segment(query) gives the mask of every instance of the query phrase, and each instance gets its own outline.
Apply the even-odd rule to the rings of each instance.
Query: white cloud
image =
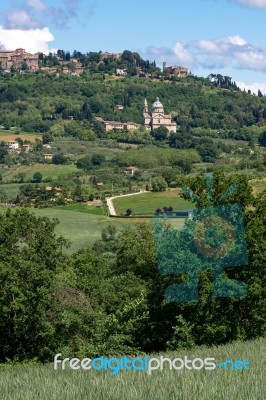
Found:
[[[36,19],[29,13],[25,10],[21,9],[16,9],[7,13],[6,18],[6,27],[10,29],[29,29],[40,28],[41,26],[40,22]]]
[[[50,51],[54,52],[56,49],[49,48],[49,43],[53,41],[54,37],[49,28],[45,27],[41,29],[31,29],[27,30],[17,29],[6,29],[0,26],[0,45],[4,48],[9,50],[13,50],[17,48],[24,48],[27,52],[33,53],[42,52],[46,54]]]
[[[233,0],[237,3],[244,6],[248,6],[246,7],[261,9],[266,8],[266,0]]]
[[[180,64],[184,66],[189,67],[196,66],[196,60],[194,56],[188,51],[183,43],[179,42],[175,42],[172,48],[150,46],[146,48],[144,52],[139,51],[145,58],[152,59],[156,59],[157,62],[161,62],[165,61],[168,63]]]
[[[199,40],[188,43],[187,48],[189,48],[192,53],[196,52],[199,64],[204,68],[212,68],[212,69],[224,67],[232,67],[238,69],[245,69],[266,72],[266,48],[260,47],[247,42],[245,39],[238,35],[233,36],[222,37],[212,40]]]
[[[32,8],[38,10],[45,10],[47,7],[45,3],[41,0],[27,0],[27,5]]]
[[[234,35],[236,36],[228,36],[228,38],[229,42],[230,42],[235,45],[239,46],[243,46],[248,43],[242,38],[238,35]]]
[[[183,65],[187,66],[191,66],[195,64],[195,59],[192,54],[189,53],[186,49],[184,45],[180,42],[175,42],[175,43],[172,49],[176,57],[177,62]]]
[[[238,35],[221,37],[212,40],[208,39],[201,39],[193,41],[187,43],[175,42],[171,48],[150,46],[141,54],[150,59],[154,58],[160,62],[165,61],[169,64],[178,64],[193,69],[200,67],[204,69],[213,70],[228,68],[239,70],[248,70],[266,72],[266,47],[259,46],[248,42],[242,37]]]
[[[264,83],[255,82],[250,84],[248,84],[244,83],[246,82],[236,81],[237,86],[241,89],[244,90],[244,88],[247,92],[249,90],[253,93],[257,95],[259,89],[265,96],[266,94],[266,82]]]
[[[218,45],[212,41],[203,39],[195,42],[192,42],[191,45],[192,47],[196,47],[204,52],[216,54],[218,54],[220,53],[220,49]]]
[[[24,30],[42,28],[51,24],[57,27],[57,29],[68,29],[72,20],[74,19],[78,20],[81,13],[89,13],[90,16],[93,12],[94,6],[87,3],[87,5],[83,7],[82,0],[62,0],[61,6],[58,6],[58,2],[55,1],[49,5],[45,0],[14,0],[10,1],[11,5],[10,9],[4,16],[4,20],[3,24],[6,29],[26,29]]]

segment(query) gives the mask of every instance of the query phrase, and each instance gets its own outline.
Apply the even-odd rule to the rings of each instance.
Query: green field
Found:
[[[133,210],[133,215],[153,215],[156,209],[171,206],[175,210],[179,211],[189,210],[195,207],[191,202],[187,201],[180,197],[180,189],[172,189],[165,192],[151,192],[125,197],[114,199],[113,202],[115,208],[118,215],[124,215],[126,210],[129,208]]]
[[[266,339],[259,339],[252,342],[236,342],[229,345],[209,348],[201,347],[156,355],[152,357],[158,357],[162,355],[171,359],[182,358],[186,355],[190,359],[211,357],[215,358],[216,363],[229,359],[236,360],[248,360],[250,370],[224,370],[217,367],[215,370],[170,370],[166,367],[162,371],[158,370],[148,373],[144,371],[122,371],[116,375],[112,375],[110,371],[73,371],[69,369],[55,371],[52,364],[45,365],[17,366],[3,367],[0,386],[2,399],[9,400],[55,400],[59,399],[70,400],[228,400],[266,400],[266,382],[265,378],[266,366],[266,359],[265,355]]]
[[[55,230],[58,235],[62,235],[71,242],[70,248],[66,249],[66,253],[70,254],[88,245],[92,245],[97,240],[101,238],[101,232],[103,228],[109,224],[115,225],[118,231],[122,231],[131,224],[132,224],[136,221],[129,219],[121,220],[112,219],[102,215],[94,215],[93,210],[88,207],[88,212],[68,211],[65,209],[56,208],[38,209],[31,208],[28,210],[38,216],[45,216],[51,218],[56,218],[60,221]],[[7,208],[0,208],[0,212],[5,212]],[[96,208],[97,212],[103,212]],[[16,211],[16,208],[12,209]]]
[[[0,185],[0,191],[6,192],[8,200],[13,200],[15,198],[19,191],[19,186],[20,188],[21,184],[16,183],[12,184],[4,184]]]
[[[114,224],[117,228],[117,230],[122,230],[128,226],[128,221],[114,221],[105,216],[87,214],[82,212],[70,211],[49,208],[51,209],[31,209],[37,216],[46,216],[50,218],[57,218],[60,222],[56,228],[56,232],[72,242],[71,247],[66,251],[69,253],[75,252],[88,245],[92,245],[97,240],[101,238],[101,231],[107,224]]]
[[[78,212],[89,214],[104,216],[106,215],[106,211],[104,207],[99,207],[99,208],[94,205],[80,204],[69,204],[71,205],[67,205],[58,207],[59,210],[73,211]]]
[[[36,164],[28,166],[25,165],[19,166],[6,173],[3,174],[3,178],[8,181],[12,181],[18,173],[25,173],[25,180],[29,180],[32,179],[35,172],[41,172],[43,179],[50,178],[55,178],[61,175],[66,175],[73,172],[79,172],[75,165],[64,165],[46,164],[36,163]]]

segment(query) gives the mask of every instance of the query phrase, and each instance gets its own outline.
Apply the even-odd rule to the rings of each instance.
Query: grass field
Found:
[[[129,208],[133,210],[133,215],[153,215],[156,209],[171,206],[175,210],[189,210],[195,207],[193,205],[191,202],[187,201],[180,197],[180,189],[172,189],[165,192],[151,192],[125,197],[114,199],[113,202],[115,208],[118,215],[124,215],[126,210]]]
[[[24,134],[26,133],[16,134],[12,133],[0,132],[0,141],[6,141],[4,142],[11,141],[15,141],[15,139],[20,138],[23,140],[27,140],[32,142],[33,144],[35,141],[35,139],[37,139],[41,140],[42,136],[41,134],[37,135],[38,134]]]
[[[48,178],[55,178],[61,175],[66,175],[73,172],[77,172],[78,170],[75,165],[65,165],[45,164],[38,163],[29,166],[23,165],[19,166],[4,174],[3,177],[5,180],[10,181],[19,173],[25,173],[25,180],[32,179],[35,172],[39,172],[43,175],[43,179]]]
[[[171,359],[182,358],[186,355],[189,359],[213,357],[216,363],[229,359],[236,360],[248,360],[250,370],[226,370],[218,368],[211,370],[170,370],[166,367],[162,371],[158,370],[154,371],[149,375],[144,371],[122,371],[113,376],[110,371],[73,371],[69,369],[55,371],[52,364],[45,365],[19,366],[8,367],[2,369],[0,387],[1,398],[7,400],[55,400],[59,399],[70,400],[266,400],[266,382],[265,378],[266,366],[266,359],[265,355],[266,339],[259,339],[252,342],[236,342],[229,345],[209,348],[201,347],[152,356],[157,357],[162,355]]]
[[[15,184],[4,184],[0,185],[0,190],[5,192],[7,195],[8,200],[13,200],[16,196],[19,191],[19,186],[20,188],[21,184],[13,183]]]
[[[104,216],[106,215],[106,212],[104,207],[99,207],[98,209],[95,205],[77,204],[69,204],[71,205],[67,205],[58,207],[59,210],[73,211],[78,212],[89,214]]]
[[[104,227],[110,224],[114,224],[119,232],[125,229],[130,225],[131,225],[136,221],[129,219],[117,220],[101,215],[94,215],[90,209],[86,212],[82,211],[83,212],[72,211],[58,207],[59,208],[37,209],[32,208],[28,210],[38,216],[45,216],[51,218],[56,218],[60,221],[55,230],[57,234],[63,236],[72,242],[70,248],[66,249],[66,253],[70,254],[88,245],[92,245],[97,240],[101,238],[101,232]],[[0,212],[5,212],[7,208],[0,208]],[[98,213],[100,211],[96,209]]]

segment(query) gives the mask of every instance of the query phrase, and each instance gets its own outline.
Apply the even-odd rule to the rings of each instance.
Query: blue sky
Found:
[[[126,49],[139,52],[146,59],[155,60],[160,68],[163,60],[169,65],[182,65],[188,67],[195,75],[204,76],[214,73],[231,76],[240,86],[249,88],[255,92],[260,88],[266,95],[266,0],[170,0],[166,1],[138,0],[131,1],[119,0],[53,0],[2,0],[0,6],[0,45],[5,48],[23,47],[32,52],[54,50],[58,49],[86,51],[103,51],[120,52]]]

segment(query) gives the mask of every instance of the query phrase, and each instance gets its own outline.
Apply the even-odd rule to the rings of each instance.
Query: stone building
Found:
[[[180,66],[175,66],[177,65],[167,67],[166,64],[166,62],[163,62],[163,73],[164,75],[169,77],[173,76],[178,77],[186,77],[191,74],[190,73],[187,68]]]
[[[20,48],[13,51],[7,50],[0,50],[0,60],[1,66],[5,71],[9,71],[13,65],[16,69],[21,69],[23,64],[26,63],[28,67],[31,71],[37,70],[39,68],[38,64],[39,58],[39,53],[33,54],[27,53],[24,49]]]
[[[151,112],[149,112],[148,104],[146,99],[144,100],[143,117],[144,121],[144,125],[147,130],[154,130],[162,126],[166,127],[167,128],[169,132],[176,132],[176,123],[172,122],[172,120],[171,115],[168,115],[164,114],[164,109],[162,103],[160,102],[158,96],[157,99],[152,105]]]
[[[103,121],[103,123],[104,131],[107,132],[114,130],[119,130],[124,131],[135,130],[139,128],[141,126],[138,124],[133,122],[129,122],[111,121]]]

